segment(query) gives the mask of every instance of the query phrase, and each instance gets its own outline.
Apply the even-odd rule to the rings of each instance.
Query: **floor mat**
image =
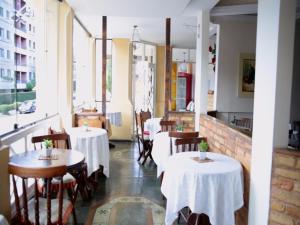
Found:
[[[145,198],[141,197],[128,196],[126,197],[122,197],[116,198],[105,204],[97,208],[94,216],[93,225],[164,225],[165,209],[159,205]]]

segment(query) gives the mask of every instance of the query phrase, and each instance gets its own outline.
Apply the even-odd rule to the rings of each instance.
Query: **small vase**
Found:
[[[51,148],[47,148],[45,151],[45,153],[46,157],[50,157],[52,154],[52,149]]]
[[[88,131],[88,125],[83,125],[83,129],[84,131]]]
[[[201,152],[200,150],[200,155],[199,156],[200,160],[202,160],[206,159],[206,152]]]

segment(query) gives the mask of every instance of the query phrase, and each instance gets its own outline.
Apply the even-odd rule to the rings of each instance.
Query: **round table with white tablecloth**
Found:
[[[85,157],[85,161],[87,164],[88,176],[99,169],[99,165],[103,165],[103,172],[106,177],[109,177],[109,148],[107,131],[103,129],[90,127],[87,132],[83,127],[73,127],[67,130],[67,131],[70,136],[72,148],[79,151],[83,153]]]
[[[165,221],[166,225],[172,225],[174,221],[177,217],[180,210],[185,207],[189,207],[193,213],[204,213],[208,215],[212,225],[231,225],[235,224],[234,212],[243,206],[243,177],[242,168],[239,162],[227,156],[220,154],[208,152],[207,156],[211,161],[198,161],[195,157],[199,157],[199,152],[183,152],[172,155],[168,160],[165,166],[164,178],[162,183],[161,190],[167,200]]]
[[[149,118],[151,119],[147,119],[144,123],[144,131],[148,131],[149,133],[149,139],[152,140],[153,140],[155,134],[159,132],[161,129],[160,122],[162,118]]]
[[[6,219],[3,215],[0,214],[0,225],[9,225]]]
[[[172,139],[172,149],[176,149],[175,144],[174,138],[170,138],[169,136],[169,132],[159,132],[161,133],[156,133],[153,138],[152,157],[157,166],[157,177],[159,177],[164,170],[164,166],[171,154],[171,145],[170,143]]]

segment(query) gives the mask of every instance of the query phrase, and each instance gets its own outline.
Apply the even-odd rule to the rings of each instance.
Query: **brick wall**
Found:
[[[247,225],[248,215],[249,196],[250,176],[251,154],[251,150],[252,138],[230,127],[224,122],[210,116],[206,115],[200,115],[200,134],[207,137],[208,143],[210,148],[209,151],[225,154],[241,162],[242,167],[243,165],[244,177],[244,207],[237,211],[236,216],[236,225]]]
[[[172,111],[174,112],[169,112],[169,120],[173,120],[178,121],[178,124],[182,124],[184,128],[184,131],[194,131],[195,127],[194,122],[195,124],[194,120],[195,116],[194,112],[176,112]]]
[[[300,225],[300,152],[289,151],[282,149],[276,149],[273,155],[272,178],[271,197],[270,201],[271,207],[270,206],[269,225]]]

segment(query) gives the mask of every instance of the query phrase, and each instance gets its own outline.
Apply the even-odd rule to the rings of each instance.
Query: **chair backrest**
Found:
[[[142,109],[139,115],[140,120],[141,132],[141,138],[143,142],[145,140],[144,135],[144,124],[146,120],[151,118],[151,113],[148,109],[148,111],[142,111]]]
[[[51,140],[53,144],[53,147],[56,148],[71,149],[70,137],[69,136],[67,133],[59,133],[55,134],[51,134],[39,136],[33,136],[31,140],[34,146],[34,148],[35,150],[40,149],[42,149],[42,144],[45,139]],[[40,147],[38,148],[37,149],[37,145],[40,145]]]
[[[95,108],[85,109],[87,108],[82,108],[82,112],[97,112],[97,109]]]
[[[202,140],[206,140],[206,138],[200,137],[194,137],[192,138],[180,138],[175,140],[176,152],[176,153],[188,151],[198,151],[198,146],[201,142]]]
[[[135,116],[135,120],[136,130],[136,134],[137,138],[139,138],[139,134],[140,120],[140,116],[139,115],[136,111],[134,112]]]
[[[8,170],[12,177],[13,185],[13,189],[17,214],[16,216],[17,224],[39,224],[40,218],[39,201],[38,178],[44,178],[46,182],[47,188],[47,194],[46,198],[47,204],[47,225],[51,225],[51,182],[53,177],[60,178],[59,190],[58,195],[58,219],[57,224],[63,224],[63,181],[62,177],[66,174],[67,170],[66,166],[51,167],[45,168],[35,168],[21,167],[13,165],[9,165]],[[34,203],[35,217],[35,221],[29,221],[29,209],[28,205],[27,184],[26,180],[29,178],[34,178],[34,188],[35,192],[34,196],[35,200]],[[19,197],[16,181],[16,176],[21,178],[22,184],[22,190],[23,192],[21,197]],[[23,210],[21,210],[21,204],[20,206],[21,199],[19,198],[23,198],[22,202]],[[33,220],[33,218],[30,219]]]
[[[199,132],[182,132],[170,131],[169,133],[169,137],[178,138],[194,138],[199,137]]]
[[[164,132],[171,131],[175,131],[176,129],[176,121],[170,120],[162,120],[160,121],[161,131]]]
[[[76,113],[75,116],[75,126],[78,127],[82,126],[83,125],[87,122],[89,127],[93,127],[106,129],[106,118],[102,113],[94,112],[83,112],[79,113]]]

